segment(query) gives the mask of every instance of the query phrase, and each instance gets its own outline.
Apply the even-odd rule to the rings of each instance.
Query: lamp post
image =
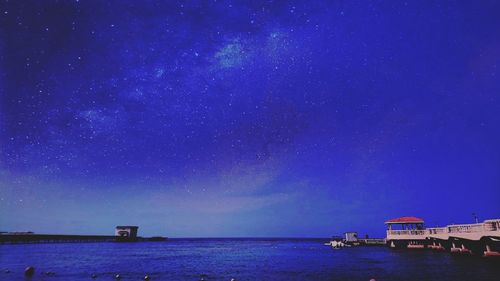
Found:
[[[473,216],[475,220],[476,225],[478,222],[478,218],[476,214],[477,213],[472,213]]]

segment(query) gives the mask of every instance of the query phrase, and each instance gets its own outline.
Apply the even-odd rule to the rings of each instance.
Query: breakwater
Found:
[[[73,243],[96,242],[119,242],[160,241],[164,241],[168,239],[165,237],[126,237],[107,235],[71,235],[49,234],[2,234],[0,237],[0,244],[15,244],[38,243]]]

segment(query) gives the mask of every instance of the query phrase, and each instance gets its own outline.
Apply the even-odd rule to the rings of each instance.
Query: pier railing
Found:
[[[386,243],[386,239],[371,238],[368,238],[364,239],[358,239],[358,242],[363,245],[385,245]]]
[[[447,227],[449,233],[471,233],[480,232],[484,231],[484,224],[482,223],[478,223],[476,224],[468,224],[454,225],[450,225]]]
[[[387,240],[420,240],[425,239],[426,231],[424,230],[387,230]]]
[[[427,230],[429,235],[430,234],[443,234],[448,232],[448,229],[445,227],[437,227],[435,228],[428,228]]]
[[[484,227],[486,231],[500,231],[500,219],[495,219],[497,220],[486,220],[484,223]]]
[[[425,230],[388,230],[387,233],[391,235],[424,235],[426,234]]]
[[[411,240],[434,239],[448,240],[451,237],[472,240],[479,240],[483,237],[487,236],[494,237],[500,237],[500,219],[495,219],[491,220],[487,220],[482,223],[468,224],[454,224],[443,227],[428,228],[423,230],[387,230],[387,240]]]

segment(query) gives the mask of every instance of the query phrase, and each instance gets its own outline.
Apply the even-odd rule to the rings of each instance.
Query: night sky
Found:
[[[264,1],[188,1],[0,1],[0,231],[30,230],[38,233],[111,234],[117,224],[138,224],[140,235],[163,235],[171,237],[236,236],[326,237],[352,230],[380,237],[385,234],[384,220],[401,216],[421,216],[429,226],[474,222],[472,212],[481,220],[500,217],[500,1],[385,1],[312,1],[294,2]]]

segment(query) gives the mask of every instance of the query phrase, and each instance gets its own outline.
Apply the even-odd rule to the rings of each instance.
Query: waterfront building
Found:
[[[426,232],[424,226],[424,220],[416,217],[401,217],[386,221],[385,223],[387,226],[387,232],[386,241],[389,246],[393,248],[414,248],[416,249],[425,248],[426,240]]]

